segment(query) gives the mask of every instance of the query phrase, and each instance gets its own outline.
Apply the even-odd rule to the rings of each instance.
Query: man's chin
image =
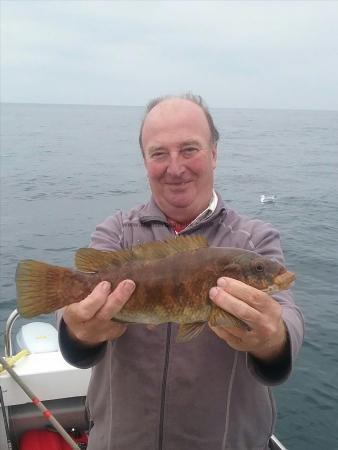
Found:
[[[192,203],[195,197],[188,192],[176,192],[174,193],[170,193],[170,194],[166,196],[166,199],[167,203],[174,207],[179,208],[188,208]]]

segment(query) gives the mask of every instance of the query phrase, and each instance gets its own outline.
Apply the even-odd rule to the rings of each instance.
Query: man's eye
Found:
[[[166,153],[164,152],[155,152],[151,154],[151,158],[154,159],[163,159],[165,157]]]
[[[186,156],[190,156],[195,154],[198,150],[196,147],[188,147],[183,149],[183,154]]]

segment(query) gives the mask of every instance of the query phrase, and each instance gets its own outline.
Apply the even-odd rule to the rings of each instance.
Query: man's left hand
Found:
[[[287,331],[282,316],[282,309],[279,303],[267,294],[235,279],[223,277],[218,279],[217,286],[210,290],[210,298],[216,305],[240,319],[248,325],[248,330],[236,328],[226,328],[218,326],[211,328],[219,337],[227,342],[227,344],[236,350],[249,352],[254,357],[267,363],[276,359],[283,354],[287,340]]]

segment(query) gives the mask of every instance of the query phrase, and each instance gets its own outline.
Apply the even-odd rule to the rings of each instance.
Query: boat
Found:
[[[42,322],[32,322],[21,327],[16,336],[17,345],[24,345],[28,347],[29,353],[15,363],[13,369],[23,382],[56,418],[61,425],[72,437],[74,442],[78,441],[78,445],[74,448],[84,449],[89,425],[85,405],[86,394],[91,373],[91,369],[79,369],[70,365],[64,360],[58,347],[57,332],[53,325]],[[73,448],[70,446],[59,446],[49,443],[60,438],[51,428],[48,421],[7,371],[2,371],[0,375],[0,398],[2,405],[0,413],[0,450],[22,450],[39,448],[48,450],[48,448],[63,449]],[[14,323],[19,317],[19,313],[15,309],[8,318],[5,329],[5,358],[13,357],[15,348],[12,339],[12,330]],[[49,444],[33,446],[39,440],[43,440]],[[23,348],[18,347],[16,350],[23,352]]]
[[[276,196],[273,194],[263,194],[261,195],[260,196],[260,202],[264,204],[265,203],[274,203],[276,200]]]
[[[92,369],[79,369],[70,365],[64,360],[58,347],[57,332],[53,325],[34,321],[22,326],[16,336],[16,344],[13,346],[12,333],[13,325],[20,316],[16,308],[8,317],[4,333],[6,362],[12,357],[13,368],[24,386],[28,386],[33,396],[32,401],[7,370],[0,371],[0,449],[4,450],[59,449],[86,449],[89,426],[89,420],[86,412],[85,399]],[[66,430],[72,444],[67,444],[62,437],[51,428],[47,419],[49,415],[55,417],[62,430]],[[269,448],[273,450],[287,450],[273,434],[270,439]],[[37,407],[37,400],[41,401],[45,408],[43,413]],[[18,351],[15,356],[13,351]]]

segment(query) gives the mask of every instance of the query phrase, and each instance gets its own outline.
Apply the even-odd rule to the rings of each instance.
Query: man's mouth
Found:
[[[179,187],[187,185],[187,184],[191,182],[189,181],[183,181],[185,182],[181,181],[183,182],[167,182],[166,184],[170,186],[177,187]]]

